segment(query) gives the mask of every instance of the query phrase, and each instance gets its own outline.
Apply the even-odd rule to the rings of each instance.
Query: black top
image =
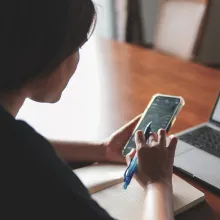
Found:
[[[60,219],[64,220],[69,219],[74,220],[78,219],[83,220],[91,219],[100,220],[113,220],[90,196],[87,190],[81,182],[68,166],[60,159],[49,142],[23,121],[16,120],[0,106],[0,176],[0,213],[1,219],[43,219],[47,220]]]

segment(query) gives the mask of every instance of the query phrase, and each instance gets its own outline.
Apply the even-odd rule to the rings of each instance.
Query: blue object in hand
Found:
[[[124,174],[124,183],[123,188],[126,189],[127,189],[127,188],[130,183],[133,176],[137,169],[137,151],[134,157],[131,161],[129,165]],[[151,133],[151,126],[152,122],[150,122],[147,126],[144,132],[145,137],[146,141],[148,141],[150,133]]]
[[[125,189],[126,190],[131,181],[132,178],[137,169],[137,152],[134,157],[131,161],[128,168],[126,170],[124,176],[124,182],[123,189]]]

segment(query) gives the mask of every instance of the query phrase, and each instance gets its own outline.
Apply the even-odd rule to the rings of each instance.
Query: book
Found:
[[[123,176],[126,169],[126,165],[100,164],[95,164],[90,166],[74,170],[74,172],[79,178],[82,182],[87,188],[93,199],[97,201],[101,207],[108,211],[111,216],[117,219],[124,220],[128,220],[141,219],[142,213],[142,209],[140,208],[143,203],[145,194],[143,188],[137,183],[135,179],[132,180],[127,190],[122,189],[123,183]],[[173,185],[174,207],[174,214],[176,215],[181,213],[195,206],[204,201],[204,193],[203,193],[180,178],[173,174]]]

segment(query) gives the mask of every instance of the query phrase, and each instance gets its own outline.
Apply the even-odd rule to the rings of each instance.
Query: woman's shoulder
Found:
[[[27,133],[31,133],[36,135],[37,133],[33,128],[24,121],[15,119],[12,115],[1,106],[0,107],[0,129],[1,133],[7,134],[8,132],[11,136],[14,134],[19,134],[23,133],[27,134],[25,135],[26,137],[28,136]]]
[[[20,120],[17,120],[7,112],[0,107],[0,146],[1,151],[0,158],[2,157],[2,160],[8,161],[11,160],[13,165],[14,163],[17,166],[23,167],[23,170],[31,168],[38,170],[42,168],[42,170],[51,169],[58,166],[59,168],[62,163],[56,152],[50,142],[24,121]],[[47,162],[50,161],[50,164]]]
[[[38,149],[42,148],[46,151],[47,148],[49,151],[53,151],[53,149],[49,142],[42,136],[38,133],[28,124],[24,121],[15,119],[13,116],[8,113],[5,109],[0,106],[0,143],[5,146],[3,151],[8,151],[6,150],[10,149],[14,151],[17,151],[17,149],[20,149],[19,154],[22,150],[31,151],[29,150],[34,150],[35,152],[36,145]]]

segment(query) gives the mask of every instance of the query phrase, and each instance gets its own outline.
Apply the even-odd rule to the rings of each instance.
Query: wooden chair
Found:
[[[156,29],[155,37],[154,42],[154,47],[159,51],[172,55],[176,56],[183,59],[188,60],[192,59],[195,55],[197,51],[199,42],[201,38],[204,27],[206,15],[207,10],[208,0],[161,0],[159,12],[158,23]]]

